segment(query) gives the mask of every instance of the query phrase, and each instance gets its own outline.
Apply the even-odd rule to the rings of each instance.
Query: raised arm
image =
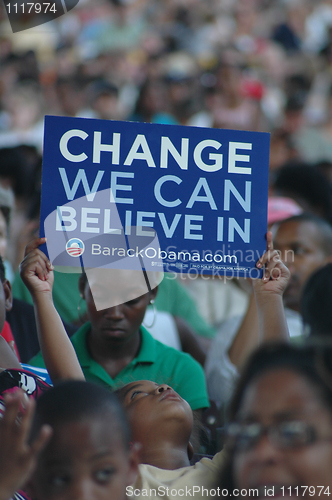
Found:
[[[281,261],[279,253],[273,249],[272,232],[267,232],[267,250],[257,263],[257,268],[265,268],[263,279],[259,280],[253,280],[253,285],[257,309],[259,326],[260,342],[274,341],[276,340],[289,341],[289,333],[284,311],[283,300],[283,294],[290,277],[290,272],[283,262]]]
[[[44,238],[38,238],[27,245],[25,252],[25,257],[20,266],[20,274],[32,297],[35,313],[39,341],[45,364],[51,378],[53,382],[66,379],[84,379],[83,373],[77,358],[76,353],[66,332],[61,319],[53,304],[52,291],[54,279],[53,267],[47,257],[38,247],[47,240]]]
[[[267,232],[267,250],[264,254],[258,261],[256,265],[258,269],[265,267],[264,275],[262,279],[253,279],[252,282],[254,293],[250,300],[246,314],[228,351],[229,357],[231,361],[239,370],[250,354],[260,343],[277,340],[289,341],[289,334],[284,312],[283,301],[282,297],[289,279],[290,273],[287,267],[283,264],[277,251],[273,249],[272,232]]]

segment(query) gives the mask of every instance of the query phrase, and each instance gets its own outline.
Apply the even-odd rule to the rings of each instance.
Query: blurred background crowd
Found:
[[[0,2],[0,184],[3,188],[0,193],[0,252],[7,260],[8,277],[13,280],[26,243],[38,232],[42,158],[43,120],[45,114],[118,120],[123,120],[271,132],[270,169],[270,196],[292,199],[296,205],[271,206],[270,222],[277,220],[279,211],[285,217],[306,210],[332,223],[332,0],[166,0],[80,0],[77,6],[65,15],[39,27],[13,34],[3,4]],[[198,304],[199,311],[210,326],[216,329],[231,315],[242,314],[246,309],[249,300],[246,286],[236,284],[224,294],[219,283],[196,280],[182,280]]]
[[[33,195],[39,190],[43,131],[43,116],[47,114],[252,130],[271,132],[271,154],[270,163],[272,188],[281,167],[290,162],[309,165],[328,179],[332,179],[332,73],[332,2],[328,0],[171,0],[166,1],[152,0],[80,0],[79,4],[66,15],[39,27],[13,34],[2,3],[0,8],[0,173],[2,186],[14,189],[16,215],[11,240],[19,239],[24,217],[33,218],[39,206]],[[11,262],[15,268],[21,257],[21,249],[17,241],[10,254]],[[320,215],[330,215],[328,206],[318,206],[323,202],[318,195],[319,202],[316,208]]]

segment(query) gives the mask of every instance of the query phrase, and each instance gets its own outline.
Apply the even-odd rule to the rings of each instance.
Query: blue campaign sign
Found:
[[[266,245],[269,147],[269,134],[255,132],[76,118],[47,116],[45,120],[44,154],[42,179],[41,236],[46,235],[48,242],[47,250],[54,265],[95,268],[104,267],[131,269],[141,266],[146,269],[158,271],[248,276]]]

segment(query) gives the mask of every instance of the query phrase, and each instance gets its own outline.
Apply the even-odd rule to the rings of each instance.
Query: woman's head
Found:
[[[39,457],[37,467],[29,486],[31,496],[37,500],[86,500],[99,500],[113,498],[117,500],[125,500],[126,487],[134,482],[137,471],[137,451],[129,448],[129,432],[121,406],[116,397],[104,388],[88,382],[74,381],[60,384],[46,392],[37,402],[36,413],[32,433],[32,439],[45,423],[51,425],[53,432],[51,439]]]
[[[160,384],[147,380],[141,380],[127,384],[116,392],[124,408],[131,427],[132,437],[134,441],[141,443],[143,456],[153,447],[162,441],[173,442],[174,446],[183,446],[186,450],[192,432],[193,424],[193,415],[189,404],[178,395],[171,387],[166,384]]]
[[[85,299],[87,306],[87,314],[92,326],[92,333],[100,335],[107,339],[111,339],[116,341],[127,340],[137,333],[141,325],[148,305],[155,297],[157,293],[157,288],[151,289],[150,284],[146,281],[145,276],[142,272],[113,269],[97,269],[89,270],[80,276],[79,287],[81,296]]]
[[[328,347],[309,347],[298,348],[287,345],[265,346],[254,354],[241,378],[230,409],[231,423],[228,431],[230,452],[229,462],[225,468],[222,479],[223,487],[246,489],[253,488],[258,490],[257,497],[267,497],[265,487],[274,488],[274,496],[283,496],[283,486],[285,495],[289,495],[289,487],[293,488],[292,493],[296,496],[296,486],[304,497],[313,496],[313,487],[309,492],[309,486],[314,487],[318,497],[318,486],[332,486],[331,474],[332,460],[332,349]],[[231,484],[226,485],[226,478],[230,478]],[[303,490],[308,485],[307,492]]]

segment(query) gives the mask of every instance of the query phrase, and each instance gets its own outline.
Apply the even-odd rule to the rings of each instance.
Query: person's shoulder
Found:
[[[169,358],[173,364],[179,364],[187,366],[191,366],[196,367],[202,370],[201,365],[189,354],[178,350],[170,346],[168,346],[157,340],[153,339],[156,345],[156,350],[158,354],[163,357],[163,359]]]
[[[139,464],[139,474],[132,488],[144,487],[147,492],[149,488],[156,485],[165,487],[167,485],[174,488],[187,487],[189,496],[193,486],[209,487],[213,487],[217,476],[225,460],[225,451],[217,453],[212,459],[205,457],[193,465],[173,470],[168,470],[162,469],[146,464]]]
[[[189,353],[185,353],[165,344],[158,340],[154,338],[151,334],[145,327],[141,325],[140,330],[143,338],[143,342],[148,342],[150,348],[153,343],[156,359],[164,360],[169,359],[172,364],[176,364],[182,361],[183,364],[187,365],[198,366],[201,370],[201,366]]]
[[[34,366],[29,364],[23,363],[21,364],[23,371],[23,373],[27,373],[29,375],[36,377],[41,380],[45,383],[51,386],[53,385],[50,377],[46,368]]]

